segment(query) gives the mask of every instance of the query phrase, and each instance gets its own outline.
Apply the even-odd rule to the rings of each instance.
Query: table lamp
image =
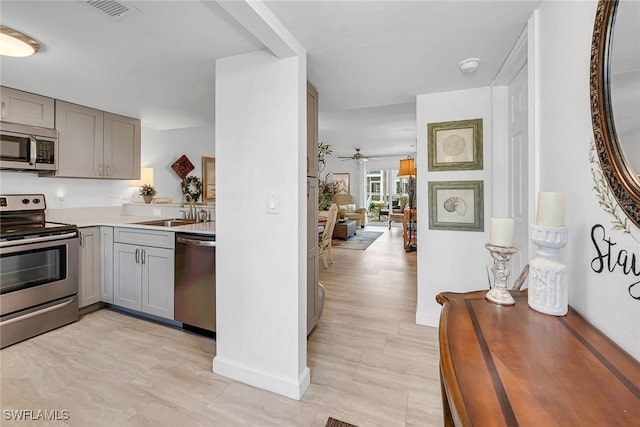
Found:
[[[415,164],[414,160],[410,155],[405,159],[401,159],[399,168],[398,177],[408,177],[409,208],[410,212],[409,217],[409,239],[405,249],[406,252],[411,252],[417,250],[417,246],[413,239],[414,230],[413,219],[413,201],[415,193],[415,181],[414,177],[415,173]]]

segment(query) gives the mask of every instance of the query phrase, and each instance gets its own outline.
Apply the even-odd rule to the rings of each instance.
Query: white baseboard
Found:
[[[213,372],[241,382],[297,400],[300,400],[310,384],[310,370],[306,366],[297,380],[292,380],[261,371],[216,356],[213,360],[212,366]]]
[[[437,315],[430,314],[423,312],[416,312],[416,323],[419,325],[434,327],[438,328],[439,324],[440,311]]]

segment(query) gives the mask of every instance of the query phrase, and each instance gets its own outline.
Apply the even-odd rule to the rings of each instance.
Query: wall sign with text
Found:
[[[591,238],[597,255],[591,260],[591,267],[593,271],[597,273],[620,271],[626,276],[630,278],[630,282],[628,286],[629,295],[636,300],[640,300],[640,252],[636,253],[631,250],[620,247],[618,243],[606,235],[606,231],[604,226],[600,224],[595,224],[591,230]]]

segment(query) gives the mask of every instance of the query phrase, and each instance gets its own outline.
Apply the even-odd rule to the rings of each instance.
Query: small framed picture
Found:
[[[202,159],[202,172],[203,176],[202,180],[203,188],[203,201],[215,201],[215,158],[203,156]]]
[[[428,183],[429,203],[429,228],[435,230],[475,231],[480,232],[484,231],[483,181],[442,181]]]
[[[333,173],[333,190],[334,194],[350,194],[349,182],[350,174],[348,173]]]
[[[428,171],[479,170],[483,169],[483,142],[482,119],[465,120],[435,123],[428,124]]]

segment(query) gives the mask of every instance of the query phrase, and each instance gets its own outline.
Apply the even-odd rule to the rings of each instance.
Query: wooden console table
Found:
[[[440,369],[445,426],[631,426],[640,424],[640,364],[603,334],[588,323],[571,308],[565,317],[547,316],[528,307],[526,292],[512,292],[516,301],[515,306],[499,306],[484,300],[485,290],[463,294],[442,293],[435,299],[444,306],[441,314],[439,335],[440,349]]]

